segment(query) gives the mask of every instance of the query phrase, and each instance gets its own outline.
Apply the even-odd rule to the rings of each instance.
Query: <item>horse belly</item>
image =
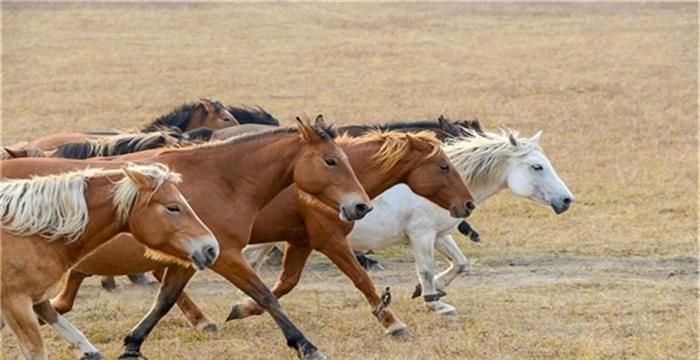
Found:
[[[74,269],[87,274],[115,276],[120,275],[126,275],[151,271],[168,265],[168,264],[150,259],[144,256],[146,248],[129,234],[120,234],[97,249],[75,266]]]

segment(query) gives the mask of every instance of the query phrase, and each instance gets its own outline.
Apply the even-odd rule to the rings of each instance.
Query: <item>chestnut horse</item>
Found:
[[[112,161],[83,160],[70,162],[73,169],[89,166],[108,166],[126,160],[142,162],[155,161],[161,162],[180,172],[186,181],[180,188],[201,218],[216,236],[222,249],[218,261],[213,264],[212,269],[223,276],[249,296],[258,301],[270,314],[281,329],[289,346],[297,350],[300,357],[310,359],[325,358],[289,319],[274,296],[246,261],[241,252],[248,242],[254,220],[260,210],[279,193],[294,182],[299,188],[313,198],[331,208],[339,209],[343,219],[350,221],[359,219],[371,209],[369,199],[354,174],[344,153],[333,140],[334,132],[324,126],[320,115],[315,126],[307,125],[298,120],[298,128],[278,128],[267,132],[238,137],[223,141],[179,149],[151,150],[117,157]],[[171,308],[187,281],[195,273],[192,268],[173,264],[164,272],[165,282],[154,306],[163,315]],[[141,272],[164,267],[160,262],[131,258],[112,258],[107,265],[103,256],[96,265],[89,256],[76,267],[82,272],[95,273],[87,266],[110,266],[115,273],[105,275],[125,274],[123,266],[134,272]],[[143,335],[151,330],[155,323],[150,315],[124,339],[126,348],[122,358],[138,358]],[[128,241],[136,242],[130,236],[122,235],[119,239],[106,244],[97,251],[107,253],[125,248]],[[134,261],[147,265],[140,269],[131,266]],[[15,160],[5,162],[5,171],[11,168]],[[21,172],[22,168],[14,167],[14,171]],[[42,159],[26,159],[36,161],[50,161]]]
[[[180,175],[171,172],[163,164],[132,165],[116,170],[91,169],[23,180],[13,179],[0,181],[0,209],[2,224],[0,255],[2,262],[1,308],[3,317],[18,339],[22,353],[26,359],[49,359],[43,346],[37,316],[54,327],[63,337],[80,350],[82,359],[101,359],[100,355],[80,331],[53,309],[47,301],[48,292],[58,282],[65,271],[99,246],[121,232],[128,231],[147,246],[152,256],[172,258],[184,263],[191,260],[197,269],[204,269],[214,262],[219,252],[218,243],[210,231],[195,214],[175,185],[180,182]],[[14,165],[20,164],[29,172],[51,168],[53,164],[16,160]]]
[[[195,103],[185,104],[174,110],[168,114],[162,116],[140,129],[140,132],[152,132],[161,130],[165,128],[176,128],[184,132],[203,127],[211,129],[219,129],[234,126],[239,124],[233,116],[221,102],[204,98]],[[52,150],[62,144],[71,143],[75,143],[98,139],[105,136],[117,135],[117,132],[102,132],[88,133],[60,133],[51,135],[31,141],[27,145],[28,147],[43,150],[43,151]]]
[[[333,209],[322,203],[311,199],[294,185],[284,191],[262,210],[255,222],[250,243],[276,242],[284,239],[290,243],[284,262],[284,270],[273,291],[276,296],[283,296],[295,286],[311,250],[319,250],[331,259],[352,281],[365,296],[381,324],[394,336],[405,336],[410,334],[404,324],[396,318],[381,300],[371,279],[355,260],[345,238],[352,228],[352,224],[340,220]],[[376,132],[356,139],[345,137],[338,140],[365,189],[373,197],[397,183],[407,183],[414,191],[427,197],[446,209],[450,209],[455,217],[466,217],[473,208],[471,196],[464,183],[442,152],[434,135],[428,133],[408,134]],[[102,274],[113,269],[109,259],[137,259],[143,256],[130,247],[111,247],[100,251],[74,270],[64,290],[53,303],[59,311],[68,311],[71,306],[83,276],[77,271],[85,271],[90,274]],[[215,327],[183,291],[177,303],[193,325],[200,330]],[[238,318],[261,313],[262,309],[249,302],[235,307],[228,319]],[[135,260],[130,263],[131,269],[121,266],[125,273],[143,271],[144,267]]]

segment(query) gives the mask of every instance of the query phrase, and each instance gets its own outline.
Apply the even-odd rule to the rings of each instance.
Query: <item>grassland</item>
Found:
[[[578,201],[564,216],[504,193],[480,207],[471,222],[481,231],[485,244],[478,248],[462,240],[463,249],[473,262],[473,273],[455,282],[446,300],[457,306],[460,316],[449,320],[437,318],[408,298],[415,280],[408,250],[394,247],[378,254],[390,270],[373,275],[378,286],[390,284],[396,293],[393,307],[417,336],[410,344],[386,340],[358,292],[322,258],[316,256],[299,289],[282,301],[292,318],[321,349],[335,359],[517,359],[572,358],[696,359],[698,355],[698,186],[698,68],[697,4],[182,4],[26,4],[2,3],[2,136],[5,145],[59,131],[129,128],[144,123],[184,102],[207,96],[231,103],[260,105],[288,123],[298,112],[321,113],[341,124],[431,118],[443,114],[452,118],[478,118],[489,127],[510,126],[527,135],[544,129],[543,147]],[[221,325],[218,335],[197,335],[175,311],[155,331],[143,350],[152,359],[277,359],[291,356],[269,316]],[[119,294],[106,294],[90,279],[69,318],[110,358],[117,357],[123,335],[148,309],[154,291],[124,286]],[[189,288],[213,319],[222,320],[238,294],[216,274],[201,274]],[[70,359],[75,355],[50,328],[43,331],[53,359]],[[2,359],[18,357],[14,337],[3,329]]]

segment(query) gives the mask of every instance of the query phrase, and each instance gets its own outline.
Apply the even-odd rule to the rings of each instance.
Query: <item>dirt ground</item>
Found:
[[[59,131],[127,129],[147,122],[181,104],[207,95],[232,104],[261,105],[288,124],[299,112],[319,113],[341,124],[436,118],[440,113],[455,119],[477,117],[488,127],[509,126],[528,136],[544,129],[542,147],[577,199],[571,210],[557,217],[551,210],[503,192],[480,206],[470,221],[482,234],[483,246],[476,246],[460,236],[458,242],[472,262],[471,272],[453,283],[444,299],[458,308],[458,317],[436,317],[410,296],[416,281],[410,249],[402,245],[373,254],[387,269],[372,275],[378,288],[390,286],[395,299],[391,307],[416,335],[409,343],[387,339],[358,291],[325,259],[315,254],[298,288],[281,302],[292,319],[321,350],[333,359],[695,359],[698,355],[698,59],[697,4],[97,4],[24,4],[3,2],[2,7],[2,141],[4,146]],[[242,295],[215,273],[202,272],[187,289],[220,328],[218,334],[197,334],[177,310],[165,317],[142,349],[150,359],[275,359],[294,357],[269,315],[224,324],[228,310]],[[110,360],[118,356],[124,334],[147,312],[156,289],[131,286],[121,279],[118,293],[102,292],[98,279],[88,279],[69,317]],[[76,354],[53,330],[42,330],[51,359],[72,359]],[[3,328],[1,359],[16,359],[19,355],[13,335]],[[262,272],[268,284],[274,282],[274,269]]]

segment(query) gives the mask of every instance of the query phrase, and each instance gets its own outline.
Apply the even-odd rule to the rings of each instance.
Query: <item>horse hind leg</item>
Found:
[[[2,297],[2,314],[5,321],[13,333],[17,336],[20,350],[25,359],[36,360],[49,360],[44,348],[39,326],[38,320],[33,311],[31,298],[22,296],[23,297]]]
[[[49,324],[67,341],[73,346],[78,348],[81,354],[80,360],[99,360],[103,359],[96,348],[89,342],[81,331],[76,328],[66,319],[57,313],[48,301],[44,301],[33,306],[35,313],[45,322]]]

